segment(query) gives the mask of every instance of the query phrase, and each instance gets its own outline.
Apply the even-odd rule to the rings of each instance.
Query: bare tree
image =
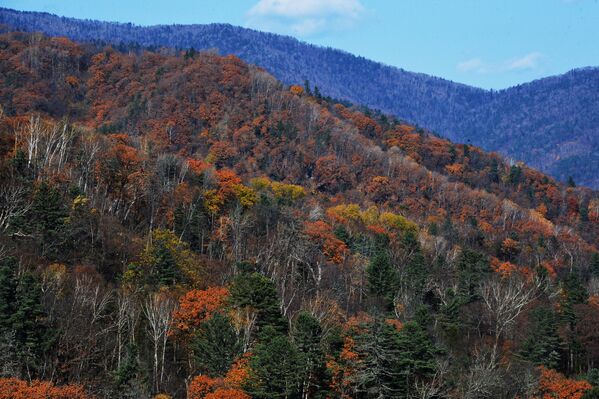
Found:
[[[494,331],[495,340],[493,352],[496,354],[498,343],[503,334],[514,324],[517,318],[529,303],[538,297],[546,286],[545,281],[541,278],[536,276],[529,280],[513,272],[510,276],[502,276],[498,275],[484,281],[480,284],[480,292],[483,303],[489,314]]]
[[[465,376],[465,380],[462,389],[462,397],[468,399],[476,399],[497,397],[495,395],[501,387],[502,382],[498,362],[498,357],[494,351],[477,351],[474,355],[474,361],[468,372]]]
[[[65,165],[68,160],[69,152],[70,148],[76,133],[65,121],[59,123],[51,124],[43,122],[39,116],[35,117],[31,116],[28,122],[16,129],[15,134],[16,145],[25,148],[27,157],[27,165],[32,171],[34,176],[38,178],[45,168],[50,168],[56,171],[60,171]]]
[[[147,320],[147,333],[153,342],[154,352],[154,359],[153,374],[155,391],[159,391],[164,378],[164,368],[166,348],[168,337],[168,332],[172,323],[173,312],[175,308],[176,302],[173,298],[163,293],[151,293],[146,299],[143,305],[143,312]],[[159,357],[160,351],[162,356]]]
[[[414,393],[411,397],[415,399],[430,399],[447,397],[450,390],[446,383],[445,379],[449,372],[449,365],[448,361],[444,360],[442,361],[438,361],[435,373],[430,379],[421,381],[417,380],[414,385]]]
[[[24,200],[25,195],[25,191],[23,187],[15,185],[6,185],[0,188],[0,233],[5,232],[9,226],[12,219],[22,216],[27,213],[31,206],[32,205]]]

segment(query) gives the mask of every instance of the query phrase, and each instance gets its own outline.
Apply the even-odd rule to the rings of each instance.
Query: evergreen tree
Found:
[[[386,250],[382,250],[377,252],[366,269],[367,276],[370,294],[375,297],[382,299],[388,302],[392,302],[394,296],[398,278],[396,269],[392,265],[388,254]]]
[[[334,229],[334,233],[336,237],[342,241],[350,248],[352,248],[353,244],[349,233],[344,225],[339,225]]]
[[[591,260],[589,269],[592,276],[595,277],[599,277],[599,253],[593,253]]]
[[[314,97],[318,98],[316,99],[321,99],[322,97],[321,93],[318,86],[314,86]]]
[[[114,374],[115,383],[118,389],[122,388],[126,385],[135,377],[139,367],[138,368],[137,357],[138,353],[136,345],[130,342],[125,348],[125,354],[120,365]]]
[[[468,144],[464,144],[462,145],[463,149],[463,152],[464,158],[470,157],[470,146]]]
[[[584,376],[585,381],[586,380],[594,386],[599,386],[599,369],[595,368],[591,368]]]
[[[562,280],[562,288],[564,295],[561,301],[561,311],[562,319],[569,324],[570,330],[573,330],[577,317],[574,311],[574,305],[586,303],[588,299],[588,293],[586,289],[583,285],[577,272],[571,272]]]
[[[529,337],[524,342],[520,350],[520,355],[524,358],[538,365],[543,365],[549,368],[556,368],[559,364],[562,342],[557,331],[557,318],[552,310],[544,307],[539,307],[534,309],[531,313],[532,324]]]
[[[516,165],[512,165],[509,172],[508,179],[510,183],[515,185],[519,183],[521,179],[522,175],[522,171],[521,167]]]
[[[157,246],[155,254],[156,258],[155,269],[155,282],[160,286],[170,286],[175,284],[178,280],[178,270],[176,261],[170,249],[161,243]]]
[[[460,341],[461,337],[460,331],[462,331],[463,325],[460,315],[460,311],[464,302],[464,297],[457,295],[452,290],[448,290],[446,294],[448,299],[447,299],[446,304],[441,304],[439,315],[439,321],[443,331],[451,343],[455,344]]]
[[[312,94],[312,92],[309,80],[305,79],[307,80],[304,80],[304,89],[307,95],[311,96]]]
[[[364,330],[354,338],[355,346],[354,350],[360,360],[355,365],[355,370],[350,378],[360,398],[397,398],[402,397],[402,393],[406,391],[405,382],[402,378],[397,364],[400,354],[398,344],[398,331],[380,319],[366,326]]]
[[[41,289],[39,283],[31,273],[25,273],[22,278],[18,286],[16,293],[16,308],[11,320],[13,330],[17,349],[17,354],[20,361],[28,375],[37,368],[39,359],[51,343],[49,332],[45,322],[45,315],[41,303]]]
[[[457,158],[457,151],[454,144],[452,142],[449,147],[449,151],[448,151],[450,155],[450,163],[455,163],[455,162]]]
[[[422,382],[431,377],[436,371],[436,358],[441,352],[430,339],[426,331],[417,322],[407,322],[400,331],[381,319],[367,325],[363,332],[355,336],[355,351],[360,360],[357,364],[353,379],[361,398],[400,398],[411,397],[415,382]]]
[[[325,360],[325,356],[322,343],[323,333],[320,324],[317,319],[307,312],[301,312],[294,322],[292,333],[293,340],[298,349],[299,354],[300,372],[300,391],[301,397],[318,398],[323,398],[327,397],[329,381]]]
[[[421,295],[428,275],[428,270],[425,263],[425,259],[415,233],[413,232],[407,232],[402,239],[402,243],[405,251],[411,255],[407,262],[406,267],[406,275],[409,284],[417,295]]]
[[[0,261],[0,333],[4,334],[12,331],[12,318],[15,312],[16,298],[16,287],[15,272],[17,265],[15,258],[9,257]]]
[[[567,182],[568,187],[575,188],[576,186],[576,184],[572,176],[569,176]]]
[[[208,235],[207,229],[208,223],[208,217],[206,208],[200,196],[195,202],[193,211],[190,216],[185,213],[189,211],[180,206],[177,207],[174,212],[174,230],[176,234],[189,244],[191,249],[199,252],[203,252],[204,237]]]
[[[497,160],[493,159],[491,165],[489,173],[489,178],[491,182],[495,183],[499,183],[500,179],[499,170],[499,166]]]
[[[588,222],[589,220],[589,212],[588,205],[586,204],[581,204],[579,210],[580,221],[583,222]]]
[[[17,264],[15,258],[9,257],[0,261],[0,376],[16,376],[18,368],[18,363],[14,333],[12,326],[12,319],[14,315],[16,303],[16,287],[15,272]]]
[[[234,279],[230,289],[230,299],[231,305],[240,308],[248,307],[257,313],[256,325],[260,328],[267,326],[271,326],[276,330],[282,332],[286,332],[288,327],[287,322],[280,312],[280,303],[277,291],[273,282],[265,276],[256,272],[251,273],[240,273]]]
[[[229,317],[220,313],[215,313],[212,318],[202,324],[192,339],[190,346],[197,365],[202,374],[206,374],[212,377],[223,377],[229,369],[234,360],[242,353],[242,347],[235,330],[232,325]]]
[[[599,387],[594,387],[589,390],[585,391],[583,397],[582,395],[581,399],[599,399]]]
[[[68,215],[64,201],[57,189],[46,183],[41,183],[33,195],[33,201],[28,216],[29,228],[39,234],[44,243],[48,245],[54,244],[59,240],[61,232],[64,226],[65,219]]]
[[[252,398],[259,399],[299,398],[301,369],[300,356],[297,347],[284,335],[271,326],[266,326],[262,330],[258,344],[254,348],[250,363],[251,374],[245,388]]]
[[[457,262],[457,268],[459,284],[459,293],[466,302],[470,302],[476,299],[478,285],[481,280],[486,274],[490,273],[490,269],[488,261],[485,256],[475,251],[464,249],[460,255]]]
[[[397,371],[400,376],[400,380],[403,380],[406,391],[403,392],[407,398],[411,393],[415,382],[420,381],[424,381],[431,377],[436,371],[436,356],[440,355],[442,351],[434,345],[425,329],[418,322],[408,322],[403,327],[397,336],[397,344],[399,355],[396,363]]]
[[[566,295],[566,300],[570,305],[586,303],[588,299],[588,293],[586,289],[582,283],[578,273],[574,272],[570,272],[563,280],[562,285],[564,291]]]
[[[196,51],[194,47],[192,47],[186,50],[184,55],[184,59],[194,59],[195,55],[196,55]]]
[[[125,348],[125,355],[122,360],[120,365],[114,373],[113,375],[114,381],[114,391],[112,397],[132,399],[142,397],[148,397],[148,394],[142,385],[146,385],[140,375],[141,372],[138,357],[139,355],[137,346],[133,343],[128,343]]]

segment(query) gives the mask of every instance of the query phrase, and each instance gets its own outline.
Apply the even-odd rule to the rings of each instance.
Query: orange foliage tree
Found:
[[[211,287],[205,290],[191,290],[181,297],[179,301],[179,308],[174,314],[173,322],[177,329],[183,332],[188,332],[192,329],[198,327],[201,323],[210,319],[214,313],[220,310],[225,306],[228,295],[228,289],[221,287]]]
[[[338,264],[342,262],[349,251],[345,243],[337,238],[333,233],[330,225],[322,221],[318,221],[314,222],[305,222],[305,231],[310,239],[320,244],[323,252],[331,262]]]
[[[52,382],[35,380],[30,383],[14,378],[0,378],[0,399],[91,399],[93,396],[88,395],[80,385],[73,385],[55,386]]]
[[[188,399],[250,399],[251,397],[240,388],[238,382],[234,379],[236,378],[230,379],[228,375],[225,379],[217,378],[213,378],[203,375],[198,375],[191,382],[188,389],[187,396]],[[235,364],[232,368],[236,368]]]
[[[566,378],[565,376],[554,370],[540,366],[540,376],[538,388],[539,392],[535,399],[581,399],[584,395],[586,391],[592,388],[591,384],[584,380],[575,380]]]

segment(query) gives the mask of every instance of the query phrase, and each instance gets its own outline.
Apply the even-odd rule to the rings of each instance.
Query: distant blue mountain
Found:
[[[288,84],[309,81],[312,88],[317,87],[322,94],[375,108],[432,130],[455,141],[472,143],[487,150],[498,151],[516,160],[521,160],[562,180],[572,176],[578,184],[599,188],[599,68],[584,68],[499,91],[489,91],[418,73],[411,72],[379,63],[338,50],[311,45],[289,37],[222,24],[196,25],[161,25],[144,27],[130,24],[73,19],[40,12],[23,12],[0,8],[0,23],[19,30],[40,31],[52,36],[65,36],[79,41],[104,42],[123,47],[139,46],[148,47],[160,46],[199,50],[216,49],[222,54],[234,54],[246,61],[263,67],[279,79]]]

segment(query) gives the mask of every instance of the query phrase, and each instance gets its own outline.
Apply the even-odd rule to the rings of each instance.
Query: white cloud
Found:
[[[323,16],[339,16],[351,18],[356,18],[360,16],[365,9],[358,0],[260,0],[249,10],[248,15],[253,16],[277,16],[291,18],[322,17]]]
[[[480,58],[473,58],[460,62],[456,65],[456,69],[461,72],[467,73],[470,72],[481,74],[498,73],[510,71],[518,71],[533,70],[539,68],[541,62],[543,58],[542,54],[538,52],[532,52],[521,57],[506,60],[495,63],[489,63]]]
[[[480,73],[482,71],[481,70],[485,69],[485,65],[483,61],[479,58],[471,58],[473,59],[466,60],[457,64],[456,68],[461,72],[469,72],[476,71]]]
[[[322,18],[310,18],[308,19],[303,19],[298,22],[291,25],[291,30],[296,34],[300,36],[306,36],[319,31],[323,30],[326,26],[326,19]]]
[[[247,13],[247,25],[254,28],[273,31],[281,33],[290,33],[300,36],[307,36],[324,31],[345,29],[352,26],[366,11],[364,7],[359,0],[259,0]]]
[[[538,52],[533,52],[519,58],[509,61],[506,66],[507,70],[517,70],[532,69],[536,69],[541,58],[542,58],[542,54]]]

